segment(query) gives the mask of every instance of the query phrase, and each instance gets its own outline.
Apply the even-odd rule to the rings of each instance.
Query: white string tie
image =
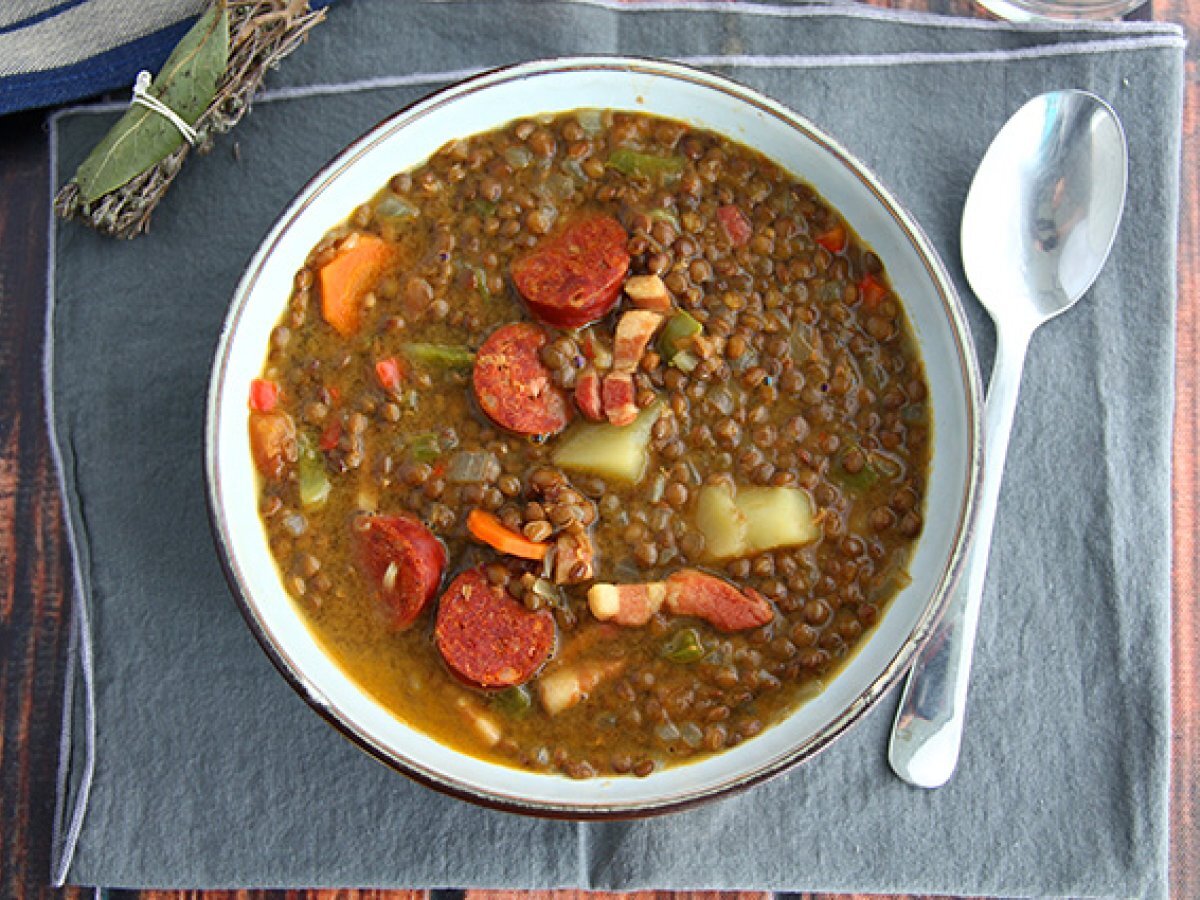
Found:
[[[171,108],[148,92],[152,82],[152,77],[149,71],[143,70],[138,73],[133,90],[131,105],[139,105],[161,115],[173,124],[190,145],[195,146],[199,138],[194,128],[190,125]]]

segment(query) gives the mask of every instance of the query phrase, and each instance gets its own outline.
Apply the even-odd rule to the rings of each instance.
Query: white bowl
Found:
[[[256,252],[236,290],[215,359],[208,401],[205,450],[210,510],[220,555],[245,616],[259,641],[286,678],[313,707],[347,736],[388,764],[431,786],[482,803],[523,812],[584,818],[637,815],[674,809],[753,784],[817,753],[851,725],[898,680],[938,619],[957,576],[973,517],[981,456],[979,375],[960,303],[933,247],[910,216],[864,167],[814,125],[779,104],[723,77],[650,59],[606,58],[551,59],[502,69],[459,83],[393,115],[353,143],[324,168],[285,209]],[[759,736],[710,758],[653,773],[647,778],[602,777],[581,781],[502,766],[459,753],[402,723],[371,697],[326,655],[282,585],[257,509],[258,488],[249,446],[246,402],[250,383],[263,368],[270,331],[284,313],[295,273],[323,234],[376,192],[393,173],[418,165],[449,140],[493,129],[518,118],[587,107],[640,111],[689,122],[754,147],[817,189],[881,257],[910,317],[926,364],[935,424],[925,526],[911,565],[912,583],[893,599],[874,632],[820,695]]]

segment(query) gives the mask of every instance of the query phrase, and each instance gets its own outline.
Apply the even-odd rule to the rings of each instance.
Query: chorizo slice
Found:
[[[374,515],[361,517],[356,523],[360,553],[366,571],[376,585],[392,626],[399,630],[409,627],[434,598],[441,581],[446,561],[446,551],[435,535],[418,520],[405,516]]]
[[[531,611],[511,596],[505,588],[489,581],[481,566],[464,572],[454,579],[441,598],[435,624],[435,640],[440,653],[451,671],[467,682],[485,688],[507,688],[529,682],[553,654],[556,638],[554,619],[549,610]]]
[[[561,431],[571,419],[571,406],[565,393],[552,382],[550,369],[541,361],[540,352],[548,339],[544,329],[531,323],[513,323],[499,328],[488,337],[477,353],[472,375],[474,391],[481,410],[497,424],[509,430],[526,435],[550,435]]]
[[[708,622],[721,631],[730,632],[760,627],[774,619],[774,609],[762,595],[750,588],[740,589],[720,578],[694,569],[683,569],[670,575],[667,580],[664,604],[667,610],[675,615],[696,617]]]
[[[628,236],[618,221],[609,215],[594,215],[572,222],[560,233],[541,242],[527,255],[513,262],[511,272],[514,284],[534,316],[549,324],[566,328],[577,328],[601,318],[617,303],[631,260],[626,248]]]

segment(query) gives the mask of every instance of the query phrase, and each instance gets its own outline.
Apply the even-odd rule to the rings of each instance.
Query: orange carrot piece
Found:
[[[476,508],[469,513],[467,520],[468,531],[478,540],[505,554],[533,560],[542,561],[549,549],[549,544],[534,542],[508,528],[492,513]]]
[[[332,260],[319,270],[319,278],[323,318],[343,337],[351,336],[358,330],[361,318],[361,304],[363,297],[394,261],[394,249],[377,235],[359,234],[353,246],[343,250]]]

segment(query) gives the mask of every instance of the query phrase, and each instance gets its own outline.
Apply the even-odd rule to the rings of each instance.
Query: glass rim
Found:
[[[1059,22],[1063,21],[1115,19],[1145,4],[1148,0],[977,0],[979,5],[1001,18],[1014,22]]]

